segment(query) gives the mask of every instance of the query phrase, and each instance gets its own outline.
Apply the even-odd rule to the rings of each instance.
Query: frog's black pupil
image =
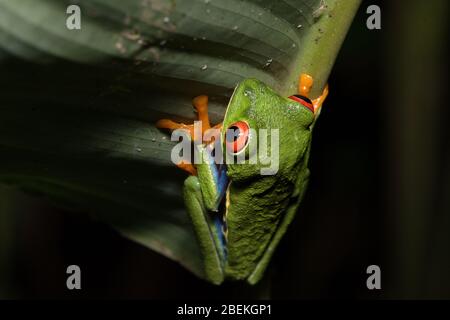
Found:
[[[232,134],[228,134],[227,137],[227,141],[230,142],[235,142],[238,138],[240,135],[240,131],[239,127],[235,126],[232,126],[228,129],[230,130]]]

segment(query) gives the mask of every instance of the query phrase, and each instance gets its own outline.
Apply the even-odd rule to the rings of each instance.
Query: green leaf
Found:
[[[233,89],[240,80],[251,77],[258,78],[285,96],[295,93],[300,72],[311,73],[316,80],[313,95],[317,95],[325,84],[343,39],[359,4],[360,0],[289,0],[279,1],[257,0],[105,0],[77,1],[81,9],[81,30],[70,30],[66,27],[67,7],[72,1],[0,0],[0,62],[2,71],[0,81],[0,181],[10,183],[47,197],[76,211],[88,211],[100,220],[108,222],[128,237],[179,262],[197,275],[203,276],[199,250],[180,195],[185,174],[174,167],[170,160],[170,151],[174,144],[167,135],[154,128],[153,124],[158,118],[167,117],[175,120],[192,121],[195,115],[191,106],[191,99],[198,94],[209,94],[212,122],[220,122]]]

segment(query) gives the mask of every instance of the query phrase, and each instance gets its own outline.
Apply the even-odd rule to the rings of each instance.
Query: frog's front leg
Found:
[[[224,278],[222,263],[223,259],[222,254],[218,249],[221,244],[218,243],[220,236],[217,229],[211,228],[214,224],[214,217],[210,216],[206,208],[205,208],[199,180],[196,176],[190,176],[185,180],[183,192],[184,199],[187,210],[193,224],[194,228],[203,257],[204,265],[204,269],[207,279],[215,284],[219,284],[223,282]]]
[[[205,132],[211,128],[209,119],[208,110],[208,96],[204,95],[196,96],[192,101],[193,106],[198,115],[198,119],[201,124],[201,136],[199,137],[195,136],[194,124],[187,125],[187,124],[175,122],[169,119],[161,119],[156,123],[156,127],[159,128],[172,130],[170,131],[181,129],[189,132],[191,140],[195,140],[201,143],[211,141],[203,141],[203,137]],[[175,165],[188,172],[192,175],[197,175],[197,171],[194,165],[190,163],[182,162]],[[220,129],[221,125],[222,124],[218,124],[212,128]]]
[[[218,212],[218,207],[224,195],[228,182],[224,167],[216,164],[211,152],[214,147],[213,141],[203,139],[205,132],[211,128],[208,113],[208,97],[203,95],[193,99],[193,105],[198,114],[198,118],[201,123],[201,136],[197,138],[193,125],[178,123],[168,119],[159,120],[156,125],[159,128],[174,130],[181,129],[190,133],[191,140],[198,142],[194,146],[194,151],[202,161],[196,164],[188,163],[178,163],[177,166],[192,174],[185,181],[183,190],[183,194],[185,205],[193,225],[203,258],[205,275],[209,281],[216,284],[220,284],[224,278],[223,265],[226,258],[226,240],[224,236],[224,224],[222,214]],[[220,124],[213,128],[220,129]]]
[[[314,82],[313,77],[308,74],[301,74],[299,80],[299,85],[298,90],[299,94],[305,97],[309,97],[310,92]],[[322,105],[328,95],[329,89],[328,90],[328,85],[327,83],[321,95],[315,99],[312,100],[313,107],[314,109],[314,113],[317,115],[320,111]]]

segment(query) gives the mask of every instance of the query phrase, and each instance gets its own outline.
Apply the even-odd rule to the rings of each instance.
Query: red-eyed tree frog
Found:
[[[305,191],[309,176],[308,162],[310,151],[312,130],[323,103],[328,93],[328,85],[320,96],[312,101],[308,96],[313,84],[313,78],[305,73],[299,77],[299,94],[287,98],[281,96],[265,84],[255,79],[245,79],[236,87],[228,105],[223,122],[212,128],[221,130],[218,139],[201,140],[194,151],[203,161],[197,164],[184,161],[176,164],[191,175],[184,182],[184,199],[186,208],[192,222],[203,257],[206,279],[215,284],[221,284],[225,279],[245,280],[251,284],[257,283],[262,276],[273,254],[276,247],[296,213]],[[252,144],[256,149],[261,147],[261,140],[257,140],[256,135],[261,129],[266,130],[268,149],[277,152],[277,170],[270,174],[261,174],[264,165],[258,159],[258,151],[252,151]],[[193,99],[193,105],[197,112],[202,128],[202,134],[211,128],[208,116],[208,96],[200,96]],[[157,122],[157,127],[172,130],[180,129],[188,131],[191,136],[194,132],[194,126],[163,119]],[[230,156],[224,164],[218,164],[212,159],[211,147],[217,143],[221,146],[220,151]],[[239,163],[227,161],[241,154],[247,161]],[[276,132],[278,136],[277,149],[272,149],[274,142],[273,137]],[[232,130],[235,135],[228,135],[227,130]]]

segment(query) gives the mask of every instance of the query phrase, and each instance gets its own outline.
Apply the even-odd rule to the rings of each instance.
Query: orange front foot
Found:
[[[322,105],[329,93],[328,85],[327,83],[321,95],[317,98],[312,100],[315,112],[316,115],[319,112]]]
[[[211,128],[209,119],[208,110],[208,96],[204,95],[201,95],[194,98],[192,102],[194,109],[198,113],[197,117],[201,124],[201,137],[196,137],[194,133],[194,124],[189,125],[181,123],[177,123],[169,119],[162,119],[156,122],[156,127],[163,129],[168,129],[172,131],[179,129],[188,131],[190,136],[192,140],[196,139],[203,143],[203,138],[204,132]],[[192,163],[181,162],[177,164],[178,167],[186,171],[192,175],[196,175],[196,169]],[[218,128],[222,125],[219,124],[213,127]]]
[[[312,77],[308,74],[301,74],[299,80],[299,89],[298,87],[299,94],[305,97],[309,98],[309,95],[314,82]],[[314,108],[314,113],[317,115],[320,110],[320,109],[328,94],[328,84],[327,84],[324,89],[322,93],[322,95],[315,99],[312,99],[312,103]]]

